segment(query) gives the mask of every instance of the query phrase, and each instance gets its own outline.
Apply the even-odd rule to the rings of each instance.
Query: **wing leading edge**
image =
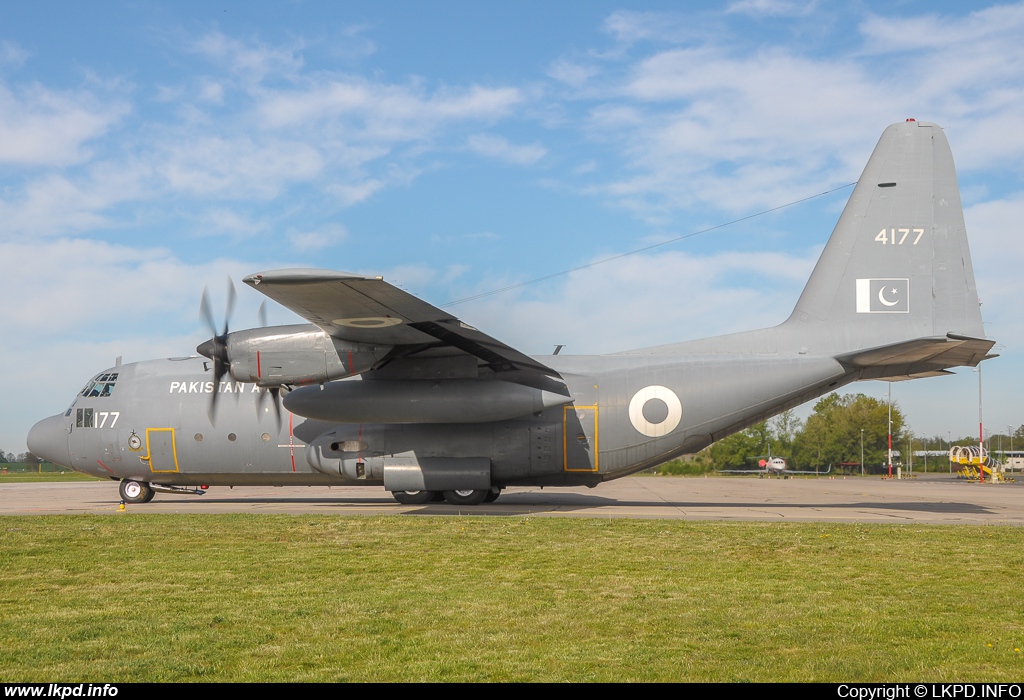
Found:
[[[450,314],[384,281],[382,277],[369,277],[343,272],[309,269],[287,269],[254,274],[243,278],[244,282],[319,327],[334,338],[345,341],[394,347],[383,364],[396,359],[420,356],[468,355],[476,359],[479,368],[492,372],[506,380],[564,394],[567,390],[558,372],[467,324]]]

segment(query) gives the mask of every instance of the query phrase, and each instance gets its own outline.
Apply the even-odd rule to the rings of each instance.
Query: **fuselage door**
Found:
[[[176,451],[175,432],[174,428],[147,428],[146,433],[147,456],[140,459],[149,462],[151,472],[158,473],[178,472],[179,468]]]
[[[565,471],[578,472],[595,472],[599,470],[598,455],[598,406],[584,406],[568,405],[563,407],[563,467]]]

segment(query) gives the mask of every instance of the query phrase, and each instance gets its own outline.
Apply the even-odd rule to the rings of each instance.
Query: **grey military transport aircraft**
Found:
[[[381,485],[402,503],[447,502],[468,505],[492,501],[509,485],[593,486],[698,450],[736,431],[858,380],[931,377],[986,360],[995,341],[985,339],[952,155],[942,129],[934,124],[909,120],[886,128],[789,319],[775,327],[600,356],[528,356],[379,278],[313,269],[272,270],[243,278],[246,284],[304,317],[310,323],[218,333],[197,348],[199,355],[118,365],[94,375],[67,410],[34,425],[27,444],[37,456],[82,472],[119,481],[123,500],[147,503],[157,491],[201,493],[211,485]]]

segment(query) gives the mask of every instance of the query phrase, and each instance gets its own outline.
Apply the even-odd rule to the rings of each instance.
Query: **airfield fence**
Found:
[[[38,463],[0,463],[0,473],[10,473],[14,474],[21,473],[67,473],[73,470],[66,467],[47,462],[42,462]]]

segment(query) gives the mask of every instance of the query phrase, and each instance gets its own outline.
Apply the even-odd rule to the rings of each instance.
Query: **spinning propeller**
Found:
[[[227,350],[227,338],[229,331],[229,320],[232,314],[236,295],[234,284],[229,276],[227,305],[224,317],[223,331],[218,334],[207,296],[207,291],[205,287],[201,298],[200,315],[213,335],[211,339],[204,342],[197,347],[197,352],[213,361],[214,379],[214,389],[212,393],[208,413],[211,423],[214,423],[215,410],[221,379],[229,372],[230,360]]]
[[[225,312],[223,329],[219,334],[211,311],[205,287],[201,298],[200,315],[213,335],[211,339],[206,341],[197,347],[197,352],[213,361],[214,381],[214,391],[212,392],[208,413],[211,423],[214,423],[216,405],[221,381],[229,372],[231,363],[228,350],[229,321],[232,314],[236,296],[235,286],[229,276],[227,304]],[[256,405],[257,415],[261,414],[264,401],[267,394],[271,396],[274,408],[277,427],[280,431],[282,420],[280,402],[280,387],[260,387],[259,396]],[[261,328],[267,326],[265,301],[260,307],[258,315]]]

